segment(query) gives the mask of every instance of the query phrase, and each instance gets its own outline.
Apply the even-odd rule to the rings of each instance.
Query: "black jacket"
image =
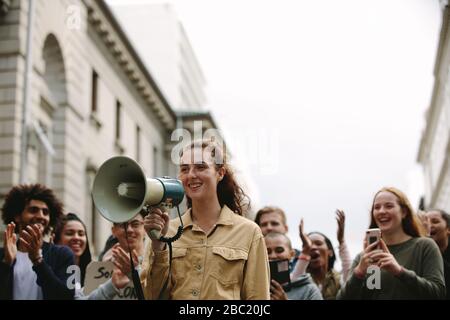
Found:
[[[443,254],[444,266],[444,271],[446,290],[446,299],[449,300],[450,300],[450,237],[449,239],[449,244]]]
[[[69,247],[55,245],[44,242],[42,247],[43,263],[32,267],[37,276],[37,283],[42,289],[44,300],[68,300],[73,299],[74,294],[74,290],[67,287],[67,279],[71,276],[67,272],[69,266],[74,264],[74,257],[72,252]],[[13,290],[14,262],[12,266],[3,263],[4,253],[4,249],[0,247],[0,300],[13,300]]]

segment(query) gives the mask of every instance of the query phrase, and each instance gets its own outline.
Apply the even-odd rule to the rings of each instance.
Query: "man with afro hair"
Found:
[[[2,209],[2,218],[6,228],[4,235],[4,247],[0,249],[0,300],[32,300],[73,299],[74,290],[68,287],[68,267],[75,264],[72,251],[67,247],[54,245],[50,243],[44,242],[43,238],[55,227],[58,221],[63,214],[63,205],[56,197],[52,190],[40,184],[14,186],[7,194]]]

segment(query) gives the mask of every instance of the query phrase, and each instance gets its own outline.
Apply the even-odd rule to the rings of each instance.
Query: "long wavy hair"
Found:
[[[181,157],[184,151],[199,148],[206,150],[211,153],[211,157],[215,162],[215,168],[217,172],[221,168],[225,168],[225,173],[222,180],[217,184],[217,194],[219,203],[222,208],[225,205],[237,214],[244,215],[250,207],[250,199],[239,185],[236,180],[232,169],[227,162],[227,156],[226,149],[224,144],[219,145],[217,142],[208,140],[199,140],[191,143],[182,149],[180,156]],[[186,195],[188,208],[192,208],[192,200]]]
[[[378,228],[374,218],[374,206],[375,200],[378,194],[382,192],[388,192],[396,196],[397,202],[406,216],[402,219],[402,228],[404,232],[408,235],[412,237],[420,237],[425,235],[425,231],[418,217],[414,211],[410,202],[405,194],[400,190],[394,187],[384,187],[378,191],[375,195],[373,199],[371,211],[371,219],[369,228]]]
[[[86,247],[79,260],[79,266],[81,274],[81,286],[84,286],[84,282],[86,273],[86,269],[88,265],[92,260],[87,233],[86,227],[84,223],[76,214],[72,213],[68,213],[68,214],[64,216],[59,222],[55,230],[54,243],[59,244],[61,243],[61,237],[65,227],[69,221],[76,221],[81,223],[84,229],[86,237]]]

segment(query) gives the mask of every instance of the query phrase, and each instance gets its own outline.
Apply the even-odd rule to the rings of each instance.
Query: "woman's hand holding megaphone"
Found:
[[[151,235],[153,230],[159,231],[161,236],[165,236],[167,234],[169,226],[169,216],[167,212],[163,212],[160,208],[152,208],[150,212],[144,219],[144,227],[147,233],[152,241],[152,247],[154,251],[159,251],[164,250],[165,244],[157,239]]]

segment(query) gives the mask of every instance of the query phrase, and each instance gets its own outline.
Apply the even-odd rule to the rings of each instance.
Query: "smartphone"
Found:
[[[285,259],[287,260],[273,260],[268,263],[270,263],[270,267],[271,279],[275,280],[276,281],[281,285],[282,285],[285,291],[289,291],[291,286],[290,277],[289,264],[289,260]]]
[[[378,228],[374,228],[372,229],[368,229],[366,232],[366,237],[368,245],[369,245],[375,242],[380,241],[381,237],[381,230]],[[380,247],[379,245],[375,248],[377,249]]]

